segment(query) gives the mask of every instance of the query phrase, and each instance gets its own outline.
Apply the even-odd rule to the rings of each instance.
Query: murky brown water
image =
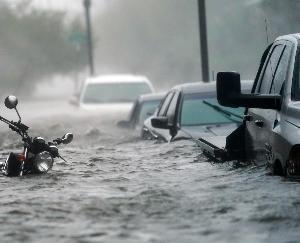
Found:
[[[69,162],[56,161],[52,171],[48,175],[14,178],[0,177],[0,221],[1,225],[0,236],[1,242],[180,242],[298,242],[300,235],[300,186],[298,182],[289,181],[279,177],[268,176],[265,168],[255,166],[235,167],[233,163],[215,164],[208,162],[195,145],[191,142],[185,141],[169,144],[138,140],[134,134],[116,129],[113,122],[99,122],[99,118],[84,119],[70,114],[58,115],[56,110],[56,115],[31,122],[33,134],[51,138],[61,135],[66,131],[72,131],[76,137],[73,144],[62,148],[61,153]],[[0,143],[2,160],[9,151],[16,148],[15,143],[16,137],[1,124],[1,130],[8,132],[2,134]],[[23,111],[23,117],[28,115]]]

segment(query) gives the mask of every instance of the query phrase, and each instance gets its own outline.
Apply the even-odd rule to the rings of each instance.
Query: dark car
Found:
[[[227,136],[235,129],[236,129],[243,119],[244,108],[228,108],[218,105],[216,94],[216,82],[206,83],[200,83],[189,83],[176,86],[169,91],[160,105],[154,116],[153,116],[145,121],[142,131],[142,137],[147,138],[152,138],[161,139],[165,141],[172,141],[182,139],[196,139],[209,136]],[[253,81],[244,82],[243,88],[249,91]]]
[[[231,107],[248,107],[243,124],[229,136],[228,135],[224,153],[228,159],[234,159],[253,160],[259,163],[267,163],[275,175],[300,176],[300,34],[290,34],[276,39],[265,51],[262,57],[260,66],[258,70],[251,94],[240,94],[240,76],[238,73],[228,72],[219,73],[217,82],[218,86],[218,99],[220,104]]]
[[[163,98],[165,94],[163,93],[158,93],[154,94],[148,94],[139,96],[134,103],[134,104],[130,112],[128,120],[123,120],[118,122],[118,126],[123,128],[127,128],[134,129],[140,126],[140,128],[143,124],[146,118],[150,117],[153,114]]]

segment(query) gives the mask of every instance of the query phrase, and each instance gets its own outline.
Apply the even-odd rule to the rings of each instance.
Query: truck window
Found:
[[[271,54],[269,57],[267,65],[265,67],[264,72],[261,79],[260,84],[258,87],[258,88],[257,92],[263,94],[268,94],[270,90],[273,79],[274,76],[276,71],[278,62],[281,56],[284,46],[285,45],[279,44],[281,45],[276,45],[273,49]]]
[[[167,111],[167,114],[166,114],[168,118],[169,123],[173,123],[174,121],[176,109],[178,101],[179,93],[180,92],[176,92],[175,95],[174,95],[172,100]]]
[[[82,102],[86,104],[92,104],[115,103],[129,103],[134,102],[136,98],[140,95],[150,93],[152,92],[147,82],[142,82],[139,83],[135,82],[100,82],[98,83],[91,83],[87,84],[82,97]]]
[[[166,97],[164,100],[158,113],[158,116],[164,116],[171,100],[174,94],[174,92],[170,92]]]
[[[143,123],[147,118],[153,114],[154,114],[155,110],[158,106],[160,102],[159,100],[153,100],[149,101],[145,101],[141,106],[138,117],[137,116],[137,121],[139,124],[143,124]]]
[[[285,80],[286,78],[289,65],[290,56],[291,52],[291,47],[289,46],[285,46],[284,50],[281,57],[277,68],[276,73],[274,77],[270,91],[270,93],[275,94],[280,94],[283,92]]]

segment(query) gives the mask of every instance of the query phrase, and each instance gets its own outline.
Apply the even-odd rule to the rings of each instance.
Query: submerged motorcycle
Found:
[[[17,109],[18,100],[15,96],[9,95],[5,100],[5,106],[9,109],[14,109],[19,117],[19,122],[10,121],[1,116],[0,117],[0,121],[1,121],[9,125],[9,128],[20,135],[22,139],[23,143],[24,149],[22,153],[15,153],[11,152],[7,158],[5,162],[0,163],[0,170],[4,175],[9,176],[19,176],[31,174],[40,174],[47,173],[52,167],[54,162],[54,158],[60,158],[65,161],[60,155],[57,146],[61,144],[68,144],[72,142],[73,138],[73,133],[67,133],[61,138],[54,139],[52,142],[47,142],[41,137],[37,137],[33,138],[28,135],[28,131],[29,127],[25,125],[21,122],[21,118],[19,113]]]

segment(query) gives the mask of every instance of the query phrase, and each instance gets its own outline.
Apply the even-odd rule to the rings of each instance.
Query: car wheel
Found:
[[[286,166],[285,173],[286,177],[293,177],[295,170],[294,164],[293,163],[289,163],[291,162],[289,161],[286,162]]]

